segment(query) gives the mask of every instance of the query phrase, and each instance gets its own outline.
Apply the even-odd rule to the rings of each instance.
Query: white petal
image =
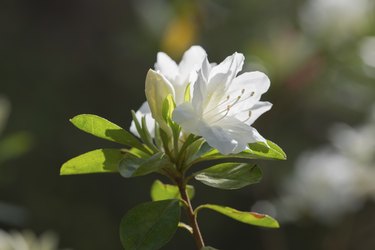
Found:
[[[226,155],[234,152],[234,151],[238,144],[237,143],[231,136],[229,133],[226,133],[225,129],[221,127],[217,126],[203,126],[205,127],[201,127],[201,131],[200,135],[206,140],[209,145],[219,150],[219,152]]]
[[[183,103],[175,108],[172,115],[172,119],[182,127],[184,131],[188,132],[189,133],[198,134],[199,132],[198,127],[199,129],[200,118],[199,116],[194,109],[191,103]]]
[[[201,67],[203,61],[206,56],[206,52],[199,46],[193,46],[184,53],[182,60],[179,65],[178,74],[176,78],[172,83],[175,89],[176,95],[175,101],[177,105],[178,105],[184,102],[184,97],[186,88],[189,83],[193,85],[197,78],[197,72]]]
[[[205,110],[210,110],[218,104],[226,95],[225,89],[226,89],[226,82],[211,82],[210,77],[211,77],[212,67],[206,57],[202,64],[202,67],[198,73],[197,79],[194,85],[193,93],[193,97],[192,101],[195,109],[201,113]]]
[[[205,102],[207,98],[207,82],[205,76],[205,72],[202,67],[202,69],[198,72],[198,76],[196,81],[193,87],[193,91],[192,104],[194,108],[198,114],[202,114],[203,112],[204,107],[206,106]]]
[[[178,74],[178,67],[177,65],[166,53],[162,52],[158,52],[157,57],[157,61],[155,64],[155,69],[156,71],[160,71],[168,80],[173,81],[174,81]]]
[[[235,78],[229,88],[227,92],[231,99],[240,98],[231,109],[228,115],[230,116],[234,116],[250,125],[263,113],[267,111],[271,108],[270,104],[266,104],[264,103],[258,104],[262,94],[266,92],[270,85],[270,81],[268,77],[263,73],[259,72],[249,72],[241,75]],[[260,110],[256,109],[263,108]],[[257,105],[257,107],[253,106]]]
[[[267,92],[270,86],[270,81],[268,77],[264,73],[257,71],[253,71],[255,72],[247,72],[240,75],[235,78],[230,86],[228,90],[229,94],[233,94],[232,93],[237,91],[240,92],[243,88],[245,91],[245,93],[252,94],[250,93],[254,92],[254,96],[260,97],[263,93]]]
[[[187,83],[189,82],[191,73],[195,73],[196,71],[200,69],[203,61],[207,55],[205,51],[202,47],[198,46],[192,46],[190,49],[185,52],[179,65],[179,70],[180,78],[183,82]]]
[[[145,89],[146,97],[153,117],[166,132],[170,130],[169,129],[164,120],[162,116],[162,112],[163,102],[170,93],[174,99],[175,94],[173,87],[167,79],[161,74],[150,69],[147,74],[146,78]]]
[[[213,125],[207,123],[200,128],[200,135],[205,138],[208,144],[213,147],[219,150],[223,154],[237,153],[241,152],[247,148],[248,143],[259,141],[265,141],[265,139],[259,134],[255,128],[249,126],[238,120],[234,118],[226,118],[217,123]]]
[[[246,120],[246,124],[251,125],[255,122],[255,120],[264,113],[268,111],[272,108],[272,103],[268,102],[258,102],[252,107],[251,112],[250,119]]]
[[[235,53],[233,55],[226,58],[223,62],[216,66],[211,69],[208,76],[202,73],[202,77],[198,76],[197,82],[203,79],[206,86],[205,88],[206,90],[204,94],[202,94],[204,100],[202,103],[202,110],[210,110],[214,108],[219,103],[227,97],[226,89],[236,75],[242,68],[244,58],[243,54]],[[207,63],[203,63],[202,70],[204,67]],[[209,67],[212,67],[208,63]]]
[[[141,122],[142,117],[144,116],[146,121],[146,125],[152,137],[156,136],[155,135],[155,121],[152,117],[150,108],[147,102],[144,102],[137,112],[135,114],[139,122]],[[141,137],[140,136],[136,128],[134,121],[133,120],[130,127],[130,131],[135,135],[139,137]]]
[[[235,52],[233,55],[229,56],[222,62],[218,65],[212,68],[210,75],[209,82],[215,84],[215,85],[220,83],[227,84],[234,79],[238,72],[242,71],[242,67],[244,62],[244,58],[243,54]]]

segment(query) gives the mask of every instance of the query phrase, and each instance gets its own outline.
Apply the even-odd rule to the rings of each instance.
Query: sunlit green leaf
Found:
[[[83,174],[94,173],[118,172],[118,167],[120,162],[124,156],[120,149],[98,149],[97,150],[91,151],[71,159],[62,165],[60,172],[61,175]]]
[[[273,142],[269,140],[267,140],[267,146],[266,144],[261,142],[249,144],[249,150],[246,150],[245,153],[254,154],[258,155],[256,156],[264,157],[264,159],[286,160],[287,157],[285,153],[278,145]]]
[[[240,159],[265,159],[282,160],[286,160],[286,155],[284,151],[277,145],[271,141],[267,140],[267,145],[262,142],[252,143],[248,145],[249,149],[237,154],[224,155],[220,154],[217,149],[213,149],[202,155],[202,156],[193,162],[196,163],[203,161],[212,160],[216,160],[223,159],[221,160]]]
[[[144,146],[131,134],[119,126],[103,118],[96,115],[90,114],[82,114],[74,117],[70,120],[76,127],[88,133],[98,137],[104,139],[115,142],[125,145],[139,148],[140,149],[145,150]]]
[[[252,184],[257,183],[261,180],[262,174],[261,170],[256,166],[252,164],[240,163],[222,163],[209,168],[205,169],[201,171],[196,174],[195,179],[209,186],[222,189],[238,189],[246,186]]]
[[[210,209],[227,216],[235,220],[239,221],[243,223],[257,226],[273,228],[277,228],[279,227],[279,223],[273,218],[267,215],[253,212],[249,212],[239,211],[235,209],[228,207],[211,204],[204,204],[196,208],[195,213],[197,214],[199,210],[203,209],[204,208]]]
[[[154,201],[141,204],[130,210],[123,218],[120,225],[120,236],[123,247],[127,250],[154,250],[159,249],[167,243],[173,236],[177,229],[180,217],[180,209],[179,202],[176,198],[172,200]]]
[[[165,184],[158,180],[156,180],[151,187],[151,197],[153,201],[171,199],[179,199],[181,198],[178,187],[174,185],[166,184]],[[187,184],[186,189],[189,197],[191,200],[194,196],[195,191],[193,186]]]
[[[129,177],[133,177],[145,175],[155,172],[158,172],[161,168],[169,166],[170,163],[163,153],[160,152],[148,158],[139,158],[129,154],[126,155],[123,160],[121,160],[119,167],[119,171],[122,176],[127,178]]]

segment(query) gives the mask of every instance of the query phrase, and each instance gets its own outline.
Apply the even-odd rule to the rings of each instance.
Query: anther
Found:
[[[248,118],[243,121],[243,122],[247,122],[251,117],[252,113],[250,109],[248,113]]]
[[[251,92],[250,97],[254,96],[255,92],[253,92],[255,91]]]
[[[244,94],[245,90],[246,89],[242,89],[241,92],[241,94]]]

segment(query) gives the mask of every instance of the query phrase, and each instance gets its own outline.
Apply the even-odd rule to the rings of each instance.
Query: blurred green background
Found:
[[[203,212],[199,219],[206,243],[220,249],[285,250],[309,249],[313,250],[375,249],[375,183],[375,143],[375,119],[369,118],[375,103],[375,17],[374,0],[299,0],[231,1],[217,0],[187,1],[182,0],[84,1],[2,0],[0,7],[0,228],[6,230],[32,229],[37,235],[50,229],[60,237],[60,246],[78,250],[121,249],[117,228],[121,218],[127,210],[141,202],[150,200],[149,188],[156,175],[127,180],[116,174],[69,176],[59,177],[59,167],[68,159],[90,150],[114,145],[81,132],[68,122],[69,118],[81,113],[93,113],[106,118],[126,128],[130,126],[131,109],[137,110],[144,100],[144,81],[147,70],[153,67],[158,51],[164,51],[179,61],[183,52],[195,43],[204,46],[211,61],[219,62],[236,51],[244,53],[246,58],[244,71],[259,70],[266,72],[272,82],[270,90],[262,98],[275,104],[272,109],[257,120],[255,126],[263,136],[279,144],[289,154],[286,162],[258,162],[264,173],[262,183],[236,191],[217,190],[196,183],[197,193],[194,203],[210,202],[234,207],[243,210],[266,210],[281,220],[281,228],[277,230],[263,229],[244,225],[208,211]],[[328,194],[326,189],[313,190],[303,182],[304,175],[294,175],[299,166],[307,166],[306,151],[315,152],[330,147],[330,154],[350,160],[348,175],[342,179],[341,163],[330,163],[327,158],[307,165],[317,178],[310,181],[319,187],[319,177],[326,175],[329,183],[337,178],[340,185],[330,187],[328,199],[319,199],[319,194]],[[194,249],[194,241],[185,231],[178,230],[175,237],[164,249]],[[282,199],[287,195],[293,202],[306,200],[306,195],[315,195],[306,206],[287,218],[281,214],[292,209]],[[347,126],[353,136],[342,142],[346,134],[334,134],[338,123]],[[368,151],[366,161],[347,152],[349,148],[361,152]],[[338,202],[325,211],[324,202],[336,202],[333,198],[340,196],[346,203]],[[361,169],[361,176],[369,177],[367,181],[356,177],[351,169]],[[329,173],[322,173],[333,164],[338,167]],[[348,186],[346,181],[351,182],[350,192],[342,193]],[[361,131],[367,127],[370,132],[361,137]],[[288,189],[288,183],[302,182]],[[314,164],[319,164],[318,172],[313,172]],[[320,212],[316,212],[315,205],[322,205]],[[293,192],[300,189],[308,192]]]

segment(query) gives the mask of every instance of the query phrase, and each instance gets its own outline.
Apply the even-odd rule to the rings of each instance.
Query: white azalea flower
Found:
[[[178,64],[174,61],[166,54],[160,51],[157,55],[157,61],[155,64],[155,70],[150,70],[147,75],[146,80],[146,94],[147,100],[136,113],[138,119],[145,115],[146,122],[151,134],[154,135],[155,119],[163,129],[167,131],[169,130],[162,118],[161,111],[163,102],[167,95],[171,94],[176,104],[181,104],[184,100],[185,91],[189,83],[194,83],[197,77],[197,71],[200,69],[202,62],[206,56],[206,53],[202,47],[198,46],[193,46],[185,52],[180,63]],[[130,130],[136,135],[139,136],[136,130],[134,122],[132,122]]]
[[[251,125],[259,116],[270,109],[272,104],[268,102],[263,102],[259,101],[262,94],[266,92],[270,86],[270,82],[268,78],[264,73],[258,72],[249,72],[236,76],[242,68],[244,60],[244,56],[239,53],[235,53],[216,66],[210,65],[206,57],[203,63],[194,86],[193,96],[191,102],[186,102],[177,106],[173,113],[173,120],[178,123],[182,127],[184,131],[204,137],[210,146],[216,148],[223,154],[238,153],[246,149],[249,142],[266,141]]]

